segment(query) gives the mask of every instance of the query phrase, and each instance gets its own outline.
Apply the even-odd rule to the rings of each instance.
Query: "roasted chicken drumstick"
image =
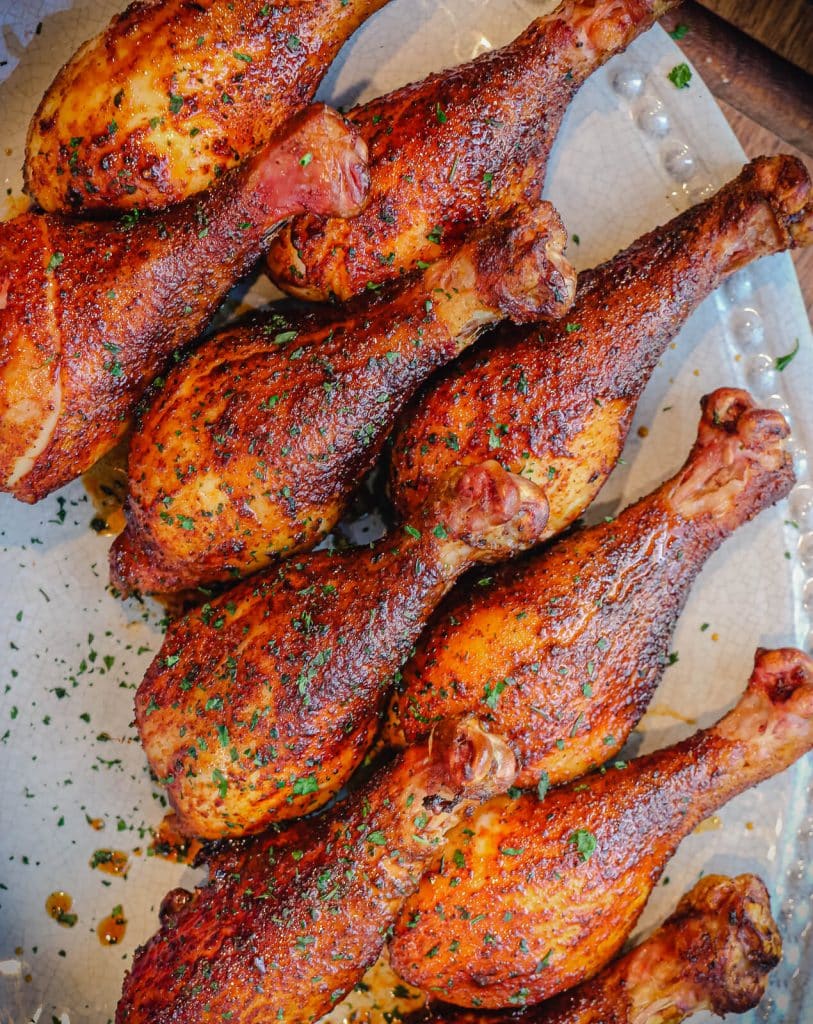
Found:
[[[549,536],[571,524],[595,497],[619,458],[640,394],[663,352],[689,314],[728,275],[758,257],[813,241],[813,206],[810,202],[810,179],[802,163],[789,156],[756,159],[715,196],[646,235],[600,268],[580,274],[576,301],[566,319],[553,326],[499,328],[496,335],[449,367],[418,396],[405,414],[394,444],[391,480],[392,495],[403,515],[421,503],[433,481],[450,465],[492,457],[545,487],[550,500]]]
[[[666,665],[672,634],[692,583],[706,560],[732,531],[787,494],[795,481],[790,457],[782,445],[790,430],[779,412],[758,409],[746,392],[723,388],[706,397],[696,443],[684,467],[658,489],[613,520],[577,532],[513,565],[498,568],[487,585],[456,589],[440,607],[419,641],[416,655],[404,665],[399,691],[390,704],[386,735],[390,743],[403,746],[425,735],[435,721],[470,710],[480,716],[513,747],[520,765],[519,786],[536,786],[542,777],[551,785],[573,779],[616,754],[646,709]]]
[[[464,811],[485,797],[505,791],[513,781],[514,760],[501,739],[484,732],[472,718],[440,726],[428,744],[410,749],[322,820],[277,836],[272,833],[243,846],[220,862],[209,884],[191,894],[182,890],[171,893],[163,905],[161,930],[137,953],[117,1009],[116,1024],[193,1024],[200,1021],[311,1022],[322,1016],[350,990],[381,952],[387,933],[404,898],[416,888],[424,864],[432,857],[447,830],[459,821]]]
[[[754,670],[743,698],[720,722],[680,743],[561,787],[541,799],[536,792],[491,800],[448,836],[447,846],[456,852],[433,865],[400,913],[389,949],[393,966],[404,979],[453,1004],[499,1008],[538,1002],[590,977],[619,951],[677,845],[698,823],[737,794],[788,767],[813,746],[813,659],[798,650],[757,651]]]
[[[367,188],[363,145],[335,112],[318,105],[298,116],[256,157],[228,175],[216,189],[149,218],[132,212],[117,222],[79,222],[55,215],[27,213],[0,225],[0,489],[32,503],[82,473],[115,444],[126,428],[134,406],[175,349],[195,339],[234,283],[252,267],[281,221],[299,210],[355,212]]]
[[[364,212],[350,222],[304,216],[284,230],[268,252],[271,275],[283,289],[306,298],[348,297],[454,250],[471,230],[524,199],[532,204],[540,199],[548,156],[569,102],[586,78],[675,4],[676,0],[565,0],[553,14],[539,18],[508,47],[482,55],[469,64],[437,74],[349,112],[369,147],[371,162],[371,200]]]
[[[544,527],[548,510],[538,487],[506,473],[494,462],[447,475],[423,510],[395,534],[372,546],[341,553],[321,552],[290,560],[173,623],[136,696],[136,721],[151,767],[165,785],[186,833],[213,838],[260,831],[274,821],[303,815],[321,806],[337,792],[360,763],[374,735],[390,681],[410,651],[434,607],[469,565],[503,559],[533,544]]]
[[[258,571],[276,556],[313,547],[339,520],[364,474],[373,466],[400,410],[432,372],[475,340],[482,329],[507,315],[519,323],[564,314],[572,301],[576,276],[561,254],[567,239],[557,214],[546,202],[529,211],[524,205],[496,219],[448,259],[396,286],[325,316],[313,315],[287,322],[277,314],[219,333],[173,371],[140,422],[130,444],[127,527],[114,544],[111,556],[113,582],[122,589],[167,592]]]
[[[709,874],[681,899],[674,913],[647,940],[611,964],[592,979],[551,1000],[519,1010],[476,1011],[439,1003],[403,1017],[405,1024],[676,1024],[705,1009],[721,1016],[730,1013],[744,1013],[756,1006],[764,995],[769,973],[781,958],[781,937],[771,914],[769,894],[763,882],[753,874],[731,878]]]
[[[85,43],[62,69],[43,97],[30,126],[24,170],[26,190],[44,211],[63,212],[161,208],[210,187],[222,174],[256,151],[311,101],[320,82],[343,43],[367,17],[388,0],[293,0],[265,5],[257,0],[149,0],[130,4],[101,34]]]

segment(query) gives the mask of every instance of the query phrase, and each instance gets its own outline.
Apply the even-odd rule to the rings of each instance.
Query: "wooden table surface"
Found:
[[[703,5],[737,26],[788,60],[809,72],[813,74],[813,4],[808,0],[699,0]]]

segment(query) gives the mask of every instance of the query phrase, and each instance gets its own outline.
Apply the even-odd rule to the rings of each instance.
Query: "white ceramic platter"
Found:
[[[196,880],[191,870],[142,853],[165,810],[131,728],[133,690],[161,641],[160,608],[120,603],[106,589],[107,540],[88,528],[95,513],[80,482],[30,508],[0,495],[0,1020],[102,1024],[112,1018],[124,970],[136,946],[156,929],[158,903],[169,888]],[[695,435],[699,396],[722,384],[748,386],[758,398],[791,416],[800,482],[789,501],[738,532],[708,564],[692,593],[674,642],[679,659],[670,667],[632,746],[652,749],[692,731],[674,712],[706,725],[737,697],[748,676],[755,646],[794,643],[810,648],[813,605],[813,495],[806,454],[813,441],[813,345],[790,258],[778,255],[742,272],[695,314],[657,370],[644,396],[625,456],[592,514],[606,514],[645,492],[680,465]],[[580,268],[602,259],[734,176],[744,155],[696,72],[688,89],[676,90],[666,75],[684,57],[659,27],[593,77],[572,105],[550,164],[549,193],[580,242],[570,254]],[[813,997],[804,992],[807,969],[812,960],[810,917],[813,820],[807,807],[813,764],[810,759],[795,770],[734,801],[719,816],[719,827],[689,837],[667,869],[669,884],[657,887],[639,931],[661,920],[702,872],[757,870],[769,885],[785,940],[785,960],[771,977],[769,995],[750,1020],[813,1021]],[[508,41],[551,4],[527,0],[394,0],[349,43],[321,92],[335,103],[354,103]],[[117,0],[0,0],[0,104],[3,114],[0,185],[18,197],[25,128],[40,97],[60,65],[117,10]],[[129,852],[131,864],[127,879],[98,873],[88,863],[99,847]],[[129,922],[123,943],[106,949],[97,941],[96,925],[119,904]],[[56,889],[72,894],[76,926],[62,927],[45,913],[45,899]],[[801,351],[783,373],[775,369],[775,358],[792,350],[798,337]],[[101,832],[89,827],[88,817],[105,823]],[[251,291],[253,303],[269,292]]]

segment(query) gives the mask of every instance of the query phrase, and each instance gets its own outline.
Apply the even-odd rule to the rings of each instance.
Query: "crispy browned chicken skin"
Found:
[[[553,14],[537,19],[513,44],[356,108],[348,115],[359,127],[371,155],[371,199],[366,209],[351,222],[302,216],[280,234],[269,251],[270,275],[284,289],[310,299],[325,298],[332,294],[345,299],[369,286],[407,273],[421,261],[431,261],[455,249],[471,230],[524,199],[533,204],[540,198],[548,156],[567,106],[583,81],[600,65],[624,48],[676,0],[566,0]]]
[[[558,997],[526,1008],[497,1011],[478,1011],[439,1003],[404,1017],[405,1024],[676,1024],[705,1009],[721,1016],[730,1013],[744,1013],[756,1006],[764,995],[769,973],[781,958],[781,936],[771,914],[769,893],[760,878],[747,874],[731,878],[712,874],[700,880],[680,901],[675,911],[649,938],[594,977]]]
[[[293,119],[277,139],[211,191],[149,218],[131,212],[117,222],[81,222],[56,215],[26,213],[0,226],[0,488],[32,503],[79,475],[113,446],[125,430],[134,406],[175,349],[195,339],[234,283],[250,269],[283,219],[300,210],[355,212],[365,194],[364,146],[337,114],[323,106],[316,106]]]
[[[415,889],[426,861],[432,857],[446,832],[480,799],[507,790],[514,778],[514,757],[499,738],[484,732],[473,718],[441,726],[427,745],[413,747],[318,823],[278,835],[269,834],[222,856],[213,863],[211,881],[193,894],[177,889],[164,901],[161,930],[137,953],[116,1012],[116,1024],[161,1024],[232,1020],[241,1024],[265,1024],[278,1019],[293,1024],[317,1020],[348,992],[380,954],[388,930],[404,898]]]
[[[186,832],[212,838],[260,831],[272,822],[309,813],[329,800],[350,777],[371,744],[391,679],[412,648],[433,609],[467,566],[502,559],[533,544],[544,528],[548,511],[539,489],[491,463],[450,474],[421,513],[378,544],[341,553],[320,552],[293,559],[237,587],[171,625],[163,646],[136,694],[136,723],[152,769],[168,787],[168,795]]]
[[[27,191],[44,210],[67,212],[114,209],[156,209],[184,199],[211,186],[219,176],[257,150],[309,102],[339,49],[352,32],[388,0],[293,0],[264,4],[258,0],[143,0],[129,5],[101,34],[85,43],[62,69],[43,97],[29,129],[24,173]]]
[[[525,205],[497,218],[452,256],[391,289],[331,313],[286,320],[274,313],[245,326],[229,328],[198,348],[186,362],[175,368],[143,417],[130,443],[127,525],[111,552],[112,579],[119,588],[166,592],[253,573],[278,556],[313,547],[339,520],[364,474],[373,466],[401,408],[433,371],[475,340],[482,329],[507,315],[519,323],[566,313],[575,292],[575,273],[562,255],[567,236],[554,209],[544,202],[530,211]]]
[[[456,589],[440,607],[419,641],[416,655],[404,665],[399,691],[391,700],[385,737],[393,744],[407,744],[426,734],[436,720],[470,711],[479,715],[512,745],[520,764],[519,786],[536,786],[542,777],[552,785],[575,778],[613,756],[621,747],[647,707],[667,663],[671,637],[693,581],[707,559],[733,530],[788,493],[794,482],[792,460],[782,445],[790,430],[779,412],[758,409],[747,392],[722,388],[704,399],[698,439],[684,467],[671,479],[615,519],[575,533],[513,565],[498,568],[488,584]]]
[[[497,1008],[542,1001],[592,976],[620,950],[667,862],[684,836],[729,799],[789,766],[813,746],[813,660],[799,650],[758,651],[748,689],[735,707],[715,725],[675,745],[561,787],[540,800],[536,792],[488,801],[467,822],[450,833],[446,844],[457,852],[434,864],[399,915],[390,947],[391,964],[406,980],[454,1004]]]
[[[553,326],[504,328],[439,375],[412,403],[395,438],[391,478],[392,495],[403,515],[421,503],[432,481],[450,465],[496,457],[513,472],[521,472],[547,489],[551,510],[548,531],[551,536],[571,524],[592,501],[618,460],[641,392],[663,352],[692,310],[729,274],[762,255],[806,244],[813,238],[813,206],[810,202],[810,178],[801,162],[789,156],[756,159],[715,196],[646,235],[604,265],[580,275],[576,301],[566,319]]]

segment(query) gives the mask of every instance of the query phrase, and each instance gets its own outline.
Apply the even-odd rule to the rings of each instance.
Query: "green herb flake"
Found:
[[[315,775],[303,777],[295,779],[292,786],[293,793],[298,796],[302,796],[317,792],[319,788],[317,779]]]
[[[212,780],[217,786],[220,797],[225,799],[228,788],[228,780],[221,770],[216,768],[212,773]]]
[[[491,710],[495,710],[500,696],[507,686],[507,678],[497,682],[493,685],[485,683],[483,701]]]
[[[537,974],[549,966],[552,954],[552,950],[551,948],[539,962],[537,966],[536,970]]]
[[[667,77],[677,89],[681,89],[688,88],[692,77],[692,72],[687,63],[681,63],[672,68]]]
[[[588,861],[595,851],[597,846],[597,841],[594,835],[586,829],[578,829],[570,837],[568,842],[574,845],[579,855],[584,862]]]
[[[797,337],[793,350],[786,354],[778,357],[775,360],[775,369],[780,372],[783,372],[796,356],[800,349],[800,342]]]

